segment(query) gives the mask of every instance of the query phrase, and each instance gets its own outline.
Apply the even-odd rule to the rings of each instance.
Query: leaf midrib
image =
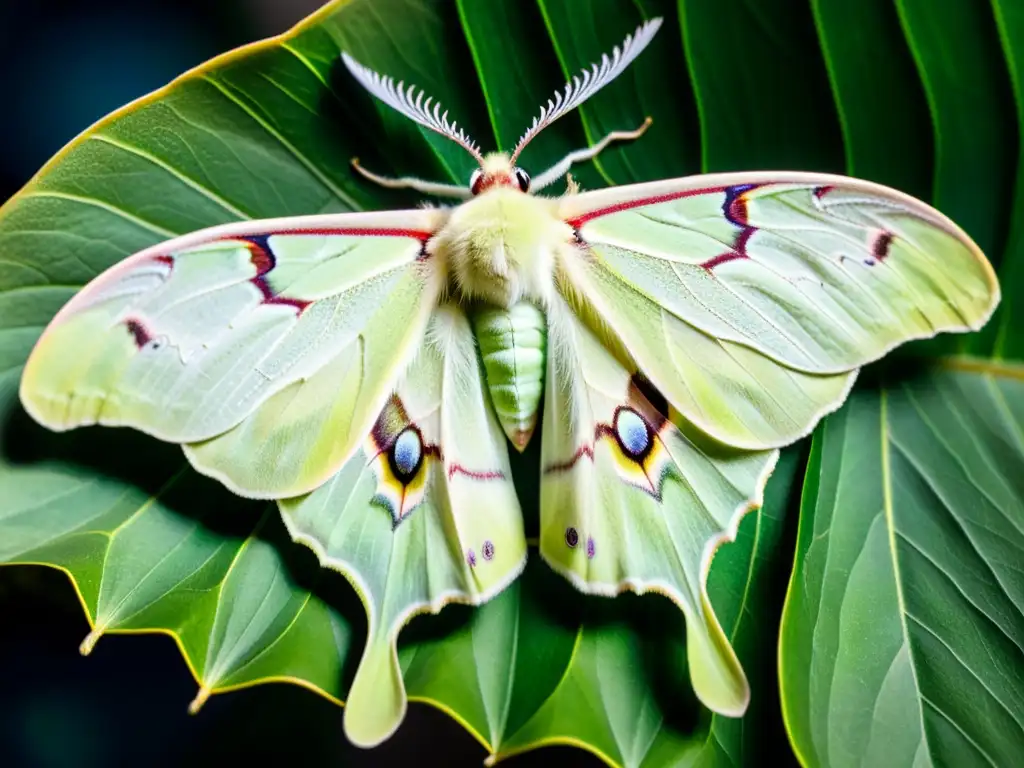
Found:
[[[939,708],[923,693],[918,676],[918,666],[907,620],[912,620],[939,640],[968,673],[975,677],[990,696],[1009,712],[1006,705],[978,676],[970,667],[963,663],[955,652],[925,624],[914,617],[907,607],[902,582],[900,560],[897,550],[897,534],[894,517],[890,447],[891,442],[913,464],[915,463],[891,437],[888,419],[888,390],[880,389],[880,426],[883,511],[886,523],[887,537],[893,570],[893,578],[899,612],[899,617],[903,644],[906,648],[914,687],[921,743],[931,762],[933,749],[924,720],[924,703],[943,716],[992,766],[997,765],[990,755],[973,739],[968,736],[954,719]],[[953,356],[936,359],[938,367],[953,371],[960,371],[995,378],[1024,380],[1024,366],[964,356]],[[1006,589],[996,576],[996,581],[1006,595]],[[920,551],[909,539],[902,538]],[[963,532],[973,547],[973,540]],[[958,526],[963,530],[962,523],[957,519]],[[947,503],[942,504],[952,514]],[[972,601],[964,594],[965,599],[973,605]],[[932,491],[938,495],[936,490],[928,483]]]
[[[883,512],[886,523],[886,530],[893,571],[893,577],[899,611],[899,617],[903,644],[907,650],[914,687],[918,695],[917,710],[921,741],[928,750],[930,760],[930,745],[927,740],[922,706],[919,701],[921,689],[906,619],[907,610],[902,581],[899,576],[901,572],[896,544],[896,535],[893,508],[891,461],[889,452],[888,394],[883,388],[880,393],[880,427],[883,504]]]

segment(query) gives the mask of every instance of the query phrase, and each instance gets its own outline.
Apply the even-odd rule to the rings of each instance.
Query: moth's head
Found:
[[[447,110],[442,112],[441,106],[414,85],[395,84],[392,78],[381,75],[361,65],[345,52],[341,54],[344,63],[356,79],[377,98],[416,122],[453,140],[469,152],[480,165],[470,178],[470,188],[474,195],[497,186],[514,187],[526,192],[529,188],[529,176],[516,166],[517,159],[528,143],[546,127],[575,108],[619,75],[649,43],[662,23],[662,18],[653,18],[641,24],[633,34],[626,36],[621,47],[614,47],[611,58],[606,54],[602,56],[600,64],[596,63],[575,76],[542,107],[539,114],[517,143],[510,155],[495,153],[484,156],[477,146],[455,122],[449,122]]]
[[[480,162],[480,167],[473,171],[469,181],[471,193],[475,196],[489,189],[496,187],[509,187],[525,193],[529,191],[530,183],[530,176],[522,169],[513,165],[507,153],[494,152],[484,156]]]

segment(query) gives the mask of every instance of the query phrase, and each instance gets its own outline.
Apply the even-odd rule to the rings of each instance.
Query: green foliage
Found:
[[[70,574],[94,629],[82,646],[86,653],[104,633],[158,631],[174,635],[199,687],[195,709],[211,694],[270,680],[290,680],[341,702],[365,638],[365,613],[350,587],[288,538],[273,505],[244,501],[191,470],[177,449],[127,430],[93,428],[56,435],[31,422],[16,400],[21,367],[39,333],[60,306],[91,277],[129,254],[174,235],[231,220],[415,205],[417,198],[376,188],[350,172],[351,156],[375,171],[465,183],[473,163],[461,149],[372,101],[340,67],[339,50],[434,95],[485,148],[509,148],[563,80],[616,44],[644,18],[662,14],[667,22],[652,45],[620,79],[530,143],[521,162],[533,172],[611,130],[635,128],[649,114],[655,121],[641,141],[612,148],[574,174],[585,188],[735,168],[843,171],[918,195],[963,225],[1000,269],[1004,304],[984,332],[909,345],[912,351],[945,357],[928,367],[897,354],[863,375],[851,402],[817,429],[805,467],[806,443],[785,451],[760,512],[746,516],[737,540],[715,556],[708,590],[752,684],[752,707],[741,721],[712,715],[698,706],[688,683],[682,617],[660,596],[585,599],[535,558],[520,581],[479,610],[454,606],[413,620],[400,639],[400,658],[409,695],[452,713],[497,758],[557,741],[586,747],[614,766],[744,765],[770,753],[786,755],[779,699],[795,754],[807,765],[892,764],[1006,765],[1024,747],[1024,598],[1016,565],[1024,523],[1024,392],[1015,290],[1021,279],[1018,123],[1024,122],[1019,73],[1024,59],[1024,15],[1011,1],[842,0],[723,2],[719,0],[457,0],[355,0],[331,4],[284,38],[224,56],[101,122],[64,151],[0,212],[0,562],[49,564]],[[535,536],[537,443],[514,466],[529,524]],[[779,649],[775,644],[785,578],[793,567]],[[788,546],[800,512],[794,566]]]
[[[990,366],[971,370],[949,370],[887,380],[879,391],[860,391],[817,432],[805,479],[796,567],[781,636],[782,694],[795,746],[806,764],[831,766],[937,764],[956,765],[1012,765],[1022,740],[1020,655],[1024,632],[1021,585],[1015,559],[1024,543],[1022,527],[1024,387],[1017,370]]]

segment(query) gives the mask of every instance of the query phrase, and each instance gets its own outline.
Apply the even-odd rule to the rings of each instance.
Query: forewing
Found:
[[[540,551],[545,560],[585,592],[612,596],[628,588],[636,592],[657,591],[669,596],[682,610],[686,619],[689,666],[696,695],[712,710],[734,716],[742,714],[750,697],[746,678],[707,598],[706,581],[712,556],[719,543],[733,539],[743,513],[760,505],[763,487],[777,459],[777,451],[740,452],[715,443],[694,429],[633,371],[581,322],[557,297],[549,310],[549,356],[542,436],[541,528]]]
[[[874,360],[899,343],[941,332],[977,329],[987,320],[999,299],[998,286],[987,260],[970,238],[949,219],[921,202],[883,186],[849,178],[820,174],[756,174],[711,175],[617,188],[564,198],[561,214],[574,225],[598,262],[683,320],[714,337],[747,345],[790,367],[816,374],[840,373]]]
[[[511,480],[505,436],[490,406],[469,322],[458,308],[446,304],[435,311],[424,345],[353,457],[329,481],[308,496],[279,502],[292,537],[316,550],[322,565],[343,572],[359,591],[368,615],[367,644],[346,703],[345,726],[349,739],[362,745],[376,744],[388,737],[403,719],[407,700],[394,646],[400,629],[416,612],[436,612],[450,601],[478,604],[495,595],[516,577],[525,563],[526,547],[521,512]]]
[[[55,317],[30,355],[21,383],[21,399],[32,416],[54,431],[92,424],[133,427],[172,443],[204,443],[188,454],[195,465],[245,496],[276,497],[304,492],[333,472],[374,418],[421,336],[443,278],[423,248],[438,222],[436,210],[350,214],[245,222],[204,230],[148,249],[107,270],[78,293]],[[329,378],[338,375],[345,385],[332,394]]]
[[[561,216],[576,229],[580,245],[563,249],[562,278],[596,307],[610,328],[632,350],[641,369],[687,417],[720,440],[746,448],[778,447],[807,434],[819,418],[842,402],[851,382],[848,374],[908,340],[981,328],[999,302],[999,288],[988,261],[967,235],[945,216],[915,199],[876,184],[832,175],[758,173],[713,175],[616,188],[562,198]]]

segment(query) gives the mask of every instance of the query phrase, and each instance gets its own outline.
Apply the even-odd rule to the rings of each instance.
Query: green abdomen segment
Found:
[[[546,347],[546,319],[542,311],[530,302],[520,302],[507,309],[490,307],[474,312],[473,322],[484,365],[487,385],[499,420],[507,436],[520,452],[524,450],[535,428],[543,387]]]

